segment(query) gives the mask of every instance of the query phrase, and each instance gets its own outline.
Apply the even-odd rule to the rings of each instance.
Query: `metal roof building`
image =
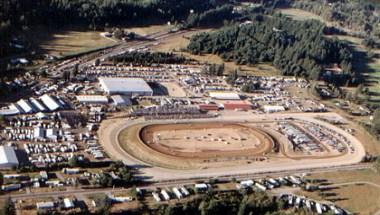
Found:
[[[137,78],[119,78],[100,77],[99,82],[103,90],[108,94],[119,94],[131,96],[151,96],[153,95],[153,91],[150,87],[143,79]]]
[[[29,99],[32,104],[40,111],[46,111],[46,109],[38,100],[34,98],[31,98]]]
[[[15,115],[19,114],[20,112],[14,104],[11,104],[8,108],[0,109],[0,115],[4,116],[8,116]]]
[[[78,95],[80,96],[76,96],[76,98],[80,103],[91,104],[107,104],[108,102],[108,98],[106,96],[98,95]]]
[[[115,106],[128,106],[132,105],[132,101],[127,96],[115,95],[113,96],[111,96],[111,98],[113,101]]]
[[[6,146],[0,146],[0,168],[2,169],[11,168],[15,166],[18,166],[19,163],[14,149],[12,148],[14,147]]]
[[[216,92],[209,92],[209,96],[214,99],[221,100],[240,100],[240,95],[235,92],[224,91],[220,92],[218,91],[214,91]]]
[[[264,105],[262,108],[264,112],[269,113],[278,112],[285,111],[285,108],[283,106],[275,105],[271,106],[273,105]]]
[[[18,101],[17,104],[22,109],[24,113],[33,113],[34,111],[34,109],[31,104],[27,101],[23,99],[22,99]]]
[[[46,94],[40,97],[41,100],[44,104],[50,111],[54,111],[60,108],[60,106],[55,99],[54,99],[50,96]]]

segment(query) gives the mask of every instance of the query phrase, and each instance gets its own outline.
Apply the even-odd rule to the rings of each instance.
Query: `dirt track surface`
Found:
[[[215,177],[225,175],[230,175],[248,173],[255,173],[272,171],[274,172],[279,171],[311,168],[330,167],[359,163],[365,155],[365,151],[362,145],[356,138],[339,128],[325,122],[314,119],[313,117],[324,115],[337,115],[333,113],[320,113],[316,114],[308,113],[303,114],[292,114],[292,117],[317,123],[334,130],[340,133],[351,140],[352,145],[356,150],[339,157],[320,159],[308,159],[296,160],[280,159],[271,161],[247,163],[231,166],[227,166],[215,168],[185,169],[174,169],[152,166],[132,156],[124,150],[119,143],[119,133],[126,128],[135,124],[140,124],[142,120],[129,121],[125,119],[111,119],[103,122],[99,131],[99,140],[112,159],[124,161],[126,164],[142,168],[140,169],[142,176],[151,178],[155,180],[170,179],[179,179],[199,177]],[[261,120],[263,121],[276,119],[282,117],[289,117],[289,115],[283,114],[259,115],[254,115],[250,113],[241,113],[237,114],[227,114],[213,120],[218,122],[233,121],[238,123]],[[191,122],[204,122],[210,119],[201,119],[199,120],[191,120]],[[160,121],[154,123],[173,123],[173,121]],[[176,123],[182,122],[177,119]],[[190,122],[188,120],[183,122]]]
[[[177,157],[186,158],[198,158],[207,159],[211,157],[218,158],[223,157],[227,157],[260,155],[271,150],[273,143],[273,139],[257,128],[249,127],[242,124],[226,123],[187,123],[185,124],[157,124],[149,125],[143,128],[140,133],[141,139],[144,143],[155,150],[165,154],[173,155]]]

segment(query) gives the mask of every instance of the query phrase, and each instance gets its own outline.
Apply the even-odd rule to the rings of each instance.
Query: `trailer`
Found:
[[[250,187],[254,185],[254,181],[252,180],[244,180],[246,181],[241,181],[240,183],[240,187],[243,188],[245,188]]]
[[[255,183],[255,185],[259,190],[266,191],[267,189],[265,186],[259,183]]]
[[[182,199],[183,197],[182,193],[180,192],[178,188],[174,187],[173,186],[172,190],[174,194],[175,194],[178,199]]]
[[[310,210],[311,210],[311,205],[309,200],[307,199],[306,198],[305,204],[307,209]]]
[[[197,192],[206,192],[208,190],[209,186],[209,185],[204,183],[202,184],[195,184],[195,188]]]
[[[167,191],[163,189],[162,191],[161,189],[161,195],[163,196],[166,201],[170,200],[170,196]]]
[[[289,176],[289,178],[290,182],[291,182],[296,185],[301,185],[302,184],[301,180],[293,176]]]
[[[330,210],[336,215],[342,215],[343,213],[343,211],[339,208],[334,205],[330,205]]]
[[[279,187],[280,186],[279,182],[272,178],[269,178],[268,181],[270,183],[275,187]]]
[[[300,208],[301,206],[301,197],[296,197],[295,204],[296,208]]]
[[[268,189],[273,189],[274,187],[274,185],[273,185],[267,181],[264,181],[264,186]]]
[[[152,192],[152,195],[154,199],[158,202],[161,202],[161,199],[158,193],[154,192]]]
[[[294,202],[294,198],[293,200],[294,197],[291,195],[289,195],[288,198],[288,205],[293,206]]]
[[[321,204],[317,202],[315,205],[316,210],[317,214],[322,214],[323,213],[322,209]]]
[[[185,197],[190,195],[189,191],[184,187],[181,187],[180,190],[183,194]]]

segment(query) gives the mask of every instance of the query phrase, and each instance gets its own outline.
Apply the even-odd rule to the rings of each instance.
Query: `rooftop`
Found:
[[[151,93],[153,92],[149,85],[142,79],[138,78],[115,78],[101,77],[100,76],[99,81],[105,91],[109,93],[126,92],[147,92]]]
[[[9,146],[0,146],[0,164],[18,164],[18,160],[15,152],[13,148]]]

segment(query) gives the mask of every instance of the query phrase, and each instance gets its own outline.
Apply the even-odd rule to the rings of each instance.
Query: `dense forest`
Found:
[[[351,63],[352,59],[351,50],[347,44],[334,39],[327,39],[324,35],[325,26],[321,23],[317,21],[296,21],[279,15],[274,17],[257,15],[250,24],[237,24],[225,27],[215,32],[198,34],[192,37],[188,49],[191,53],[196,54],[210,53],[219,55],[227,61],[234,61],[240,64],[252,65],[261,62],[267,62],[271,63],[281,71],[285,75],[290,75],[303,76],[314,79],[319,78],[324,66],[333,63],[338,63],[348,75],[353,76]]]
[[[200,13],[191,13],[186,20],[184,27],[188,28],[192,27],[196,27],[210,25],[219,25],[224,23],[222,22],[226,20],[226,21],[234,19],[237,15],[233,13],[233,6],[229,4],[225,4],[227,5],[220,6]]]
[[[16,33],[20,31],[26,31],[36,25],[50,25],[59,28],[65,25],[82,25],[90,27],[92,29],[112,25],[125,24],[135,22],[141,22],[143,17],[144,22],[155,21],[177,21],[177,19],[186,19],[191,11],[196,14],[200,14],[215,7],[225,2],[214,0],[113,0],[34,0],[30,1],[20,0],[0,0],[0,56],[4,56],[9,50],[9,42]]]
[[[292,1],[286,0],[291,3],[289,4],[293,7],[308,11],[316,14],[324,18],[325,20],[336,23],[341,27],[344,27],[356,31],[360,32],[362,36],[366,36],[369,34],[378,38],[380,37],[380,19],[379,10],[378,6],[369,1],[365,0],[356,0],[352,1],[346,0],[339,1],[319,0],[312,1],[308,0],[304,0]]]

